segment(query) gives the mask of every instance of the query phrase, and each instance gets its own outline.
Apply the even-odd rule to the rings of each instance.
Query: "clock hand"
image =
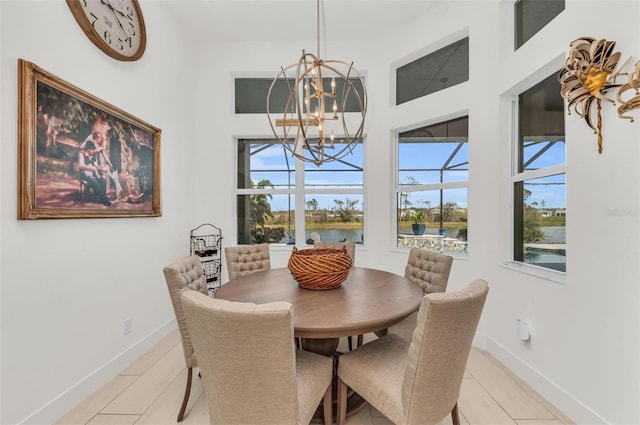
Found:
[[[112,11],[117,13],[123,17],[127,18],[131,20],[132,18],[121,11],[113,7],[108,0],[101,0],[101,3],[109,7]]]
[[[118,23],[118,24],[125,35],[126,35],[126,31],[119,19],[116,13],[117,12],[124,16],[123,14],[112,6],[108,0],[101,0],[102,4],[107,6],[112,12]]]

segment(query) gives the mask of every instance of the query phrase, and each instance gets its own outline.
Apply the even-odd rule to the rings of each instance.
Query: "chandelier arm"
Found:
[[[267,115],[272,131],[276,137],[278,141],[286,147],[286,141],[283,141],[278,134],[275,128],[272,120],[271,117],[269,105],[269,101],[273,87],[274,87],[280,76],[285,71],[281,71],[272,82],[268,92],[267,99]]]
[[[312,150],[308,140],[307,132],[310,119],[309,111],[310,101],[307,88],[307,93],[302,92],[306,99],[309,99],[309,103],[303,120],[303,106],[300,101],[299,86],[302,81],[304,90],[306,79],[309,73],[307,58],[309,56],[314,57],[310,54],[306,54],[303,49],[302,55],[298,63],[296,79],[296,90],[292,92],[297,101],[298,129],[294,148],[296,156],[304,158],[304,154],[299,153],[299,149],[307,148],[315,161],[317,158]],[[301,133],[304,146],[305,147],[299,148],[299,136]],[[302,65],[304,65],[304,74],[300,72]]]

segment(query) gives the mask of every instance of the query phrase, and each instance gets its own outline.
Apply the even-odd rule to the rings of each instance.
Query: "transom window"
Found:
[[[469,80],[469,38],[466,37],[396,69],[396,106],[417,98],[425,96]]]
[[[396,196],[397,200],[397,247],[418,247],[441,251],[460,252],[467,252],[467,196],[469,163],[468,156],[468,116],[404,132],[399,133],[397,153],[398,163]]]
[[[238,77],[234,79],[235,89],[235,114],[267,113],[267,100],[269,90],[273,82],[273,78],[248,78]],[[287,103],[290,93],[291,87],[295,87],[295,81],[280,78],[275,82],[271,92],[269,107],[270,113],[283,113],[286,105],[289,105],[289,113],[294,113],[296,108],[295,102]],[[357,101],[357,96],[352,95],[346,97],[345,112],[358,112],[360,111]],[[351,78],[350,80],[361,99],[364,95],[364,92],[361,78]],[[336,78],[335,83],[336,99],[341,99],[342,93],[344,89],[344,81]],[[331,78],[323,79],[325,87],[331,87]]]
[[[262,113],[267,113],[267,95],[274,79],[268,78],[235,78],[235,113],[239,114]],[[283,113],[286,105],[289,94],[289,87],[284,80],[278,80],[272,90],[269,108],[273,113]],[[290,105],[290,112],[294,112],[294,105]]]
[[[565,0],[517,0],[514,6],[515,22],[515,48],[519,48],[559,14],[565,9]]]

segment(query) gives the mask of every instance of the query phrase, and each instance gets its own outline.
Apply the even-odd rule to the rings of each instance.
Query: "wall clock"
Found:
[[[75,19],[89,39],[100,49],[113,58],[123,61],[135,61],[143,55],[146,44],[146,34],[144,22],[138,0],[66,0],[69,7]]]

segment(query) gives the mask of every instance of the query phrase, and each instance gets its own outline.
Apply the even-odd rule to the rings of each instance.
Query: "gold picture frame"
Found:
[[[18,220],[70,218],[161,217],[160,196],[160,142],[161,130],[47,72],[31,62],[19,58],[18,129]]]

